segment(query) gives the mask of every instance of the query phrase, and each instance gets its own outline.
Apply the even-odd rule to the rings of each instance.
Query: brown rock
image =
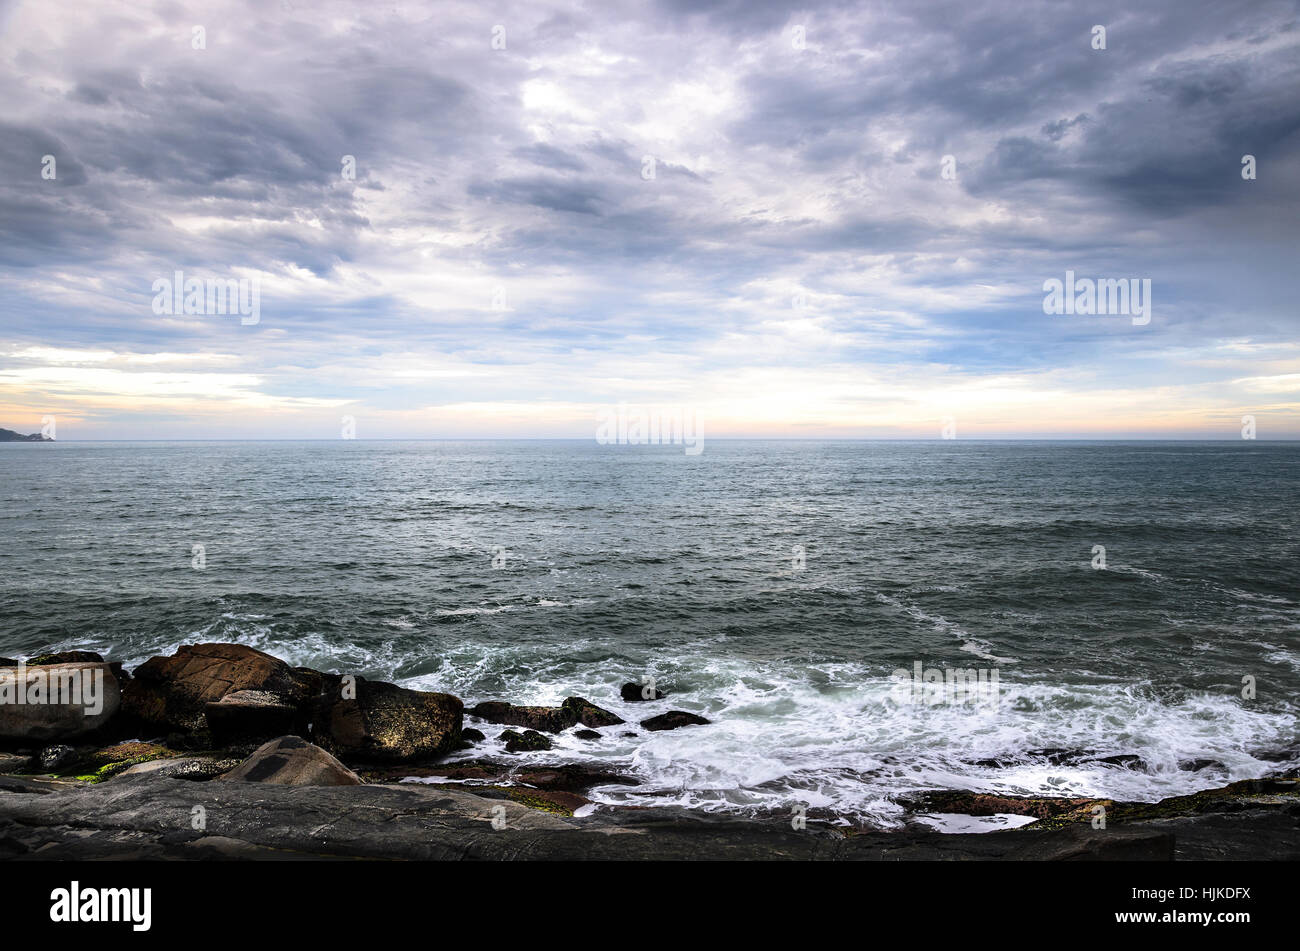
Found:
[[[307,709],[319,688],[319,674],[290,666],[277,658],[243,645],[208,643],[182,646],[172,657],[152,657],[136,670],[123,695],[124,712],[151,729],[192,732],[206,727],[206,707],[237,691],[256,690],[274,694],[280,702],[299,709]]]
[[[456,748],[460,740],[463,705],[460,699],[448,694],[410,690],[390,683],[353,678],[355,698],[345,699],[343,678],[327,674],[324,679],[325,687],[318,701],[312,736],[322,746],[338,754],[379,761],[408,761],[444,755]]]
[[[92,732],[103,726],[117,713],[122,701],[120,683],[109,663],[69,663],[34,667],[17,667],[0,669],[0,738],[39,746]]]
[[[286,785],[341,786],[362,784],[360,778],[328,752],[296,736],[282,736],[263,745],[236,768],[218,777],[219,781],[259,782]]]

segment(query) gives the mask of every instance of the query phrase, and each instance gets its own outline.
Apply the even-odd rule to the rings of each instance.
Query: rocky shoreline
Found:
[[[551,749],[550,737],[568,730],[581,739],[599,739],[601,729],[626,733],[705,726],[709,721],[687,711],[667,710],[664,694],[627,683],[623,701],[644,701],[653,714],[634,724],[578,695],[555,707],[521,706],[491,699],[467,708],[458,697],[300,667],[240,644],[197,644],[149,660],[130,672],[90,651],[64,651],[25,660],[0,658],[0,692],[76,674],[99,682],[96,713],[72,704],[0,702],[0,857],[13,860],[273,858],[502,859],[1190,860],[1207,859],[1300,859],[1300,775],[1293,769],[1151,804],[1071,798],[998,796],[949,790],[921,793],[904,802],[908,819],[899,832],[862,828],[810,811],[803,823],[783,814],[743,820],[674,808],[598,806],[584,795],[595,787],[638,784],[634,777],[590,766],[447,757],[471,749],[486,736],[465,718],[497,731],[508,753]],[[986,833],[938,833],[928,821],[936,817],[1026,817],[1027,824]]]

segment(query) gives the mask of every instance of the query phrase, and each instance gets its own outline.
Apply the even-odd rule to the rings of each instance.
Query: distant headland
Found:
[[[8,429],[0,428],[0,442],[25,441],[54,441],[38,433],[24,435]]]

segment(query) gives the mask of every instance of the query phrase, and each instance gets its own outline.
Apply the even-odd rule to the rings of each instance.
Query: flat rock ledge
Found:
[[[188,859],[619,860],[854,860],[858,861],[1300,859],[1300,801],[1295,784],[1200,799],[1194,812],[1154,811],[1150,818],[1111,822],[1101,831],[1082,821],[1034,831],[1034,825],[982,834],[947,834],[916,829],[893,832],[849,832],[810,822],[805,830],[793,830],[788,821],[727,819],[694,814],[678,808],[603,810],[581,819],[556,815],[512,801],[439,785],[295,786],[256,782],[196,782],[154,770],[128,771],[99,784],[31,777],[0,776],[0,856],[11,860]],[[194,816],[204,815],[202,828],[194,829]]]

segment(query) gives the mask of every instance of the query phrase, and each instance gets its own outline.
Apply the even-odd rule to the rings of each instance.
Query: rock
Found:
[[[601,734],[594,730],[585,729],[575,731],[573,735],[578,738],[585,740],[597,740],[601,738]]]
[[[512,753],[529,751],[550,750],[552,746],[551,741],[545,736],[537,731],[527,730],[522,734],[513,730],[507,730],[500,734],[498,739],[505,741],[506,751]]]
[[[619,736],[626,738],[634,738],[640,735],[635,732],[622,732]]]
[[[282,736],[263,745],[235,769],[218,777],[218,781],[255,782],[296,786],[338,786],[361,785],[360,778],[327,751],[296,736]]]
[[[37,757],[41,771],[54,772],[74,761],[78,755],[73,747],[65,745],[54,745],[42,749]]]
[[[575,717],[575,723],[580,723],[587,727],[603,727],[622,724],[625,722],[622,718],[611,712],[595,705],[581,697],[570,697],[563,701],[561,710],[569,712],[571,716]]]
[[[1140,756],[1133,754],[1120,754],[1092,759],[1084,762],[1119,767],[1132,770],[1146,770],[1146,763]]]
[[[1198,758],[1188,761],[1180,761],[1177,767],[1181,770],[1188,771],[1198,771],[1209,768],[1218,768],[1226,771],[1227,767],[1222,762],[1215,760],[1202,758]]]
[[[611,712],[598,707],[581,697],[569,697],[558,707],[520,706],[498,701],[483,702],[468,710],[469,714],[492,723],[523,727],[544,732],[559,733],[580,723],[590,727],[597,727],[621,724],[623,720]]]
[[[1105,829],[1094,829],[1088,824],[1075,824],[1061,829],[1050,835],[1027,835],[1022,847],[1009,854],[1008,858],[1021,861],[1172,861],[1174,857],[1174,836],[1168,832],[1152,829],[1109,826]]]
[[[690,725],[704,725],[712,722],[702,717],[685,711],[670,711],[663,714],[644,720],[640,721],[640,725],[644,728],[651,731],[662,731],[675,729]]]
[[[121,686],[109,663],[68,663],[24,668],[7,668],[0,672],[0,739],[42,745],[83,735],[103,727],[117,712],[121,704]]]
[[[98,652],[79,650],[69,650],[46,653],[30,658],[26,662],[27,666],[48,665],[67,663],[104,663],[104,659]]]
[[[433,758],[453,751],[461,741],[463,705],[460,699],[448,694],[410,690],[390,683],[357,677],[353,679],[354,699],[344,699],[342,678],[326,674],[313,723],[312,740],[337,755],[380,761],[403,761]]]
[[[463,728],[461,732],[461,737],[462,741],[472,744],[473,743],[481,742],[486,739],[485,734],[478,730],[473,728]]]
[[[630,682],[624,684],[620,691],[621,699],[626,702],[639,702],[663,699],[665,695],[663,692],[648,686]]]
[[[147,774],[154,776],[199,781],[209,781],[229,772],[241,765],[244,760],[239,758],[209,757],[181,757],[152,760],[129,766],[118,774],[121,778]]]
[[[129,741],[80,754],[73,761],[51,771],[67,775],[72,775],[81,780],[93,783],[102,782],[138,764],[175,756],[175,752],[164,746],[140,741]]]
[[[0,657],[0,668],[5,667],[15,667],[19,665],[20,661],[17,659],[4,657]]]
[[[153,657],[137,668],[123,695],[124,713],[147,727],[164,731],[196,732],[206,728],[206,707],[232,693],[248,690],[262,691],[275,695],[279,702],[306,711],[320,690],[320,674],[291,667],[283,661],[249,647],[233,644],[205,643],[181,646],[171,657]]]
[[[302,718],[298,708],[282,701],[276,693],[260,690],[239,690],[225,695],[220,700],[205,704],[205,718],[215,745],[223,746],[232,741],[252,739],[265,739],[288,734],[301,725]]]
[[[27,768],[31,765],[33,757],[8,753],[0,753],[0,774],[8,774],[18,772]]]

